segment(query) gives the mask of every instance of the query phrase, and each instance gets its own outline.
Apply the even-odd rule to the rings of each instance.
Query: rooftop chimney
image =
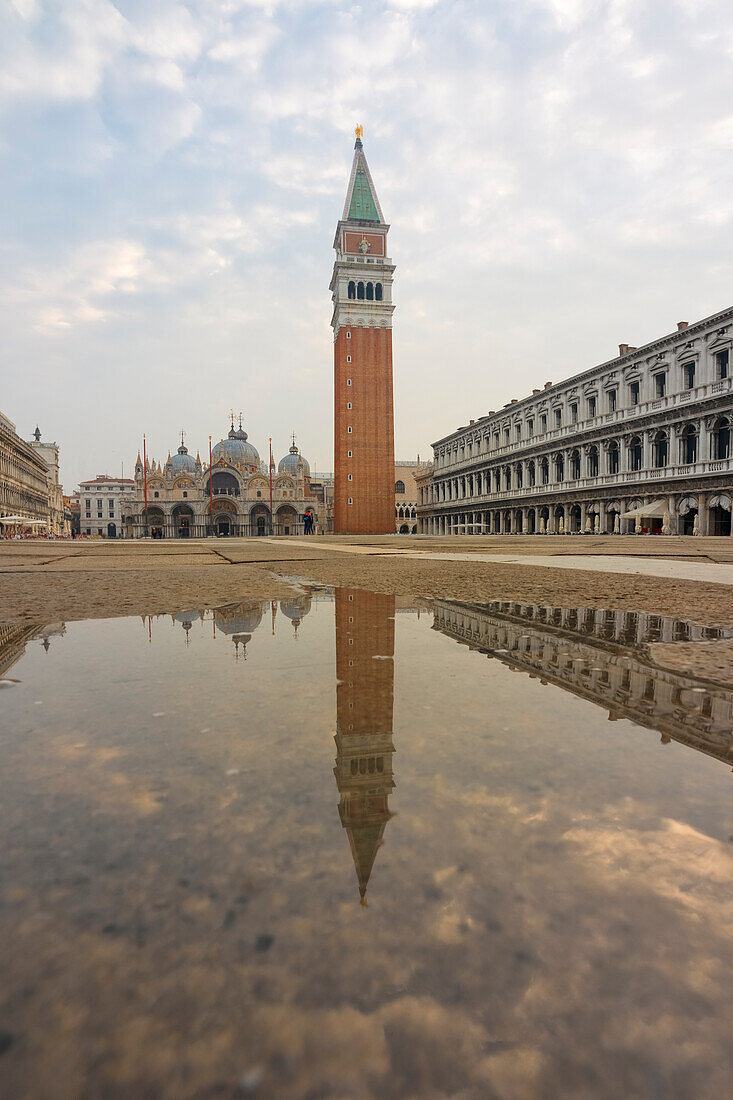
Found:
[[[536,388],[534,388],[532,392],[533,394],[534,395],[535,395],[541,392],[541,390]]]
[[[544,388],[545,390],[551,388],[552,386],[552,382],[548,381],[546,383],[545,381]]]
[[[637,347],[626,344],[619,344],[619,356],[622,357],[629,353],[637,350]]]
[[[510,402],[512,405],[518,403],[518,399],[511,399],[511,402]]]
[[[677,322],[677,327],[678,331],[681,331],[687,328],[689,323],[686,321],[681,321]]]

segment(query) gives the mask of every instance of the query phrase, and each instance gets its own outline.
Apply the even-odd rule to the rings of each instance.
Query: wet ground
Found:
[[[0,627],[0,796],[4,823],[0,865],[0,1093],[18,1100],[144,1100],[256,1096],[283,1098],[648,1098],[715,1100],[733,1090],[732,1047],[733,687],[654,665],[647,646],[728,639],[733,629],[644,613],[497,600],[487,604],[406,598],[354,589],[308,589],[281,603],[257,600],[174,616]]]

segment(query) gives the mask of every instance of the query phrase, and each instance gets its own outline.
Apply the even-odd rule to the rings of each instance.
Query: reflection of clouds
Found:
[[[611,829],[575,828],[565,833],[565,838],[577,845],[590,865],[602,875],[607,885],[620,885],[632,877],[643,883],[645,888],[688,909],[698,918],[710,921],[712,926],[733,928],[733,900],[730,893],[730,885],[733,880],[733,856],[723,843],[694,829],[681,821],[663,820],[658,828],[640,831],[627,827]]]
[[[7,744],[22,767],[0,769],[0,795],[8,824],[0,928],[6,948],[4,995],[18,1005],[13,1024],[28,1044],[36,1095],[75,1100],[86,1087],[90,1051],[104,1051],[95,1066],[100,1095],[149,1095],[194,1100],[221,1083],[222,1096],[250,1071],[262,1075],[258,1096],[300,1100],[305,1096],[530,1100],[662,1096],[667,1100],[718,1100],[730,1092],[729,1024],[733,1003],[727,970],[730,862],[725,845],[705,834],[709,815],[694,829],[683,817],[687,805],[713,807],[724,800],[729,777],[717,763],[683,749],[649,750],[661,770],[647,773],[634,791],[627,771],[609,768],[636,735],[624,722],[610,727],[595,706],[526,681],[424,629],[430,646],[405,647],[398,631],[396,673],[400,772],[393,817],[370,884],[372,905],[360,909],[351,855],[333,807],[333,621],[325,614],[308,619],[308,660],[294,662],[291,630],[257,632],[251,684],[237,695],[220,645],[201,647],[201,676],[180,676],[180,625],[162,621],[156,647],[116,642],[125,623],[78,625],[39,667],[65,676],[64,654],[132,664],[116,689],[101,667],[96,675],[115,719],[108,724],[81,708],[73,726],[45,727]],[[369,701],[384,669],[369,657]],[[677,818],[659,793],[658,776],[668,779]],[[154,695],[178,693],[155,720]],[[95,700],[82,668],[83,703]],[[266,952],[255,947],[262,935],[273,937]]]

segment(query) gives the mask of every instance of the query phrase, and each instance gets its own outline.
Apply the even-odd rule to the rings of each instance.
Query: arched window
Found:
[[[637,471],[641,469],[643,452],[641,438],[638,436],[633,436],[629,445],[629,464],[632,471]]]
[[[505,489],[507,490],[511,489],[511,470],[508,465],[504,470],[504,475]]]
[[[378,282],[375,286],[375,301],[382,301],[382,284]]]
[[[594,444],[589,448],[588,457],[588,477],[597,477],[599,473],[599,462],[598,449]]]
[[[668,455],[668,443],[666,433],[660,430],[655,434],[653,442],[653,466],[656,468],[666,467]]]
[[[348,299],[355,299],[356,295],[356,289],[354,281],[349,281],[348,286]]]
[[[549,463],[547,457],[541,459],[540,464],[540,474],[541,484],[545,485],[549,483]]]
[[[534,460],[530,460],[528,467],[528,483],[530,487],[535,485],[536,481],[536,475],[535,464]]]
[[[562,455],[557,455],[555,459],[555,482],[561,482],[564,480],[564,460]]]
[[[689,424],[683,430],[680,442],[680,460],[682,464],[691,464],[697,462],[697,432],[694,425]]]
[[[395,493],[404,494],[406,490],[405,489],[405,483],[401,480],[397,480],[395,483]]]
[[[515,467],[516,475],[516,484],[518,488],[523,488],[523,469],[521,463],[517,463]]]
[[[374,300],[374,290],[373,285],[370,281],[366,285],[366,299],[370,301]]]
[[[713,451],[715,459],[725,459],[730,457],[730,443],[731,429],[729,417],[720,417],[716,422],[713,429]]]
[[[572,451],[570,458],[570,469],[571,479],[576,481],[580,476],[580,452],[576,449]]]
[[[357,287],[357,298],[360,300],[364,300],[365,296],[365,290],[364,283],[360,281]]]
[[[607,465],[609,474],[618,474],[619,470],[619,447],[617,441],[614,440],[609,444],[608,451]]]

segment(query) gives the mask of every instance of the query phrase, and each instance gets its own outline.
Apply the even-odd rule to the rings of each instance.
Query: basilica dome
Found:
[[[278,466],[278,473],[285,473],[295,477],[298,473],[298,465],[302,464],[303,471],[306,476],[310,476],[310,469],[308,461],[300,455],[297,446],[293,443],[288,454],[281,459]]]
[[[216,626],[223,633],[231,635],[252,634],[262,620],[262,606],[258,603],[230,605],[215,610],[214,615]]]
[[[194,473],[196,468],[196,463],[182,442],[176,454],[168,460],[170,465],[176,473],[187,472]]]
[[[249,436],[242,428],[236,429],[232,425],[227,438],[217,443],[212,452],[212,463],[222,459],[232,464],[237,464],[260,467],[260,457],[255,447],[247,442]]]
[[[288,600],[280,601],[280,609],[282,614],[294,622],[299,622],[311,611],[311,597],[307,594]]]

